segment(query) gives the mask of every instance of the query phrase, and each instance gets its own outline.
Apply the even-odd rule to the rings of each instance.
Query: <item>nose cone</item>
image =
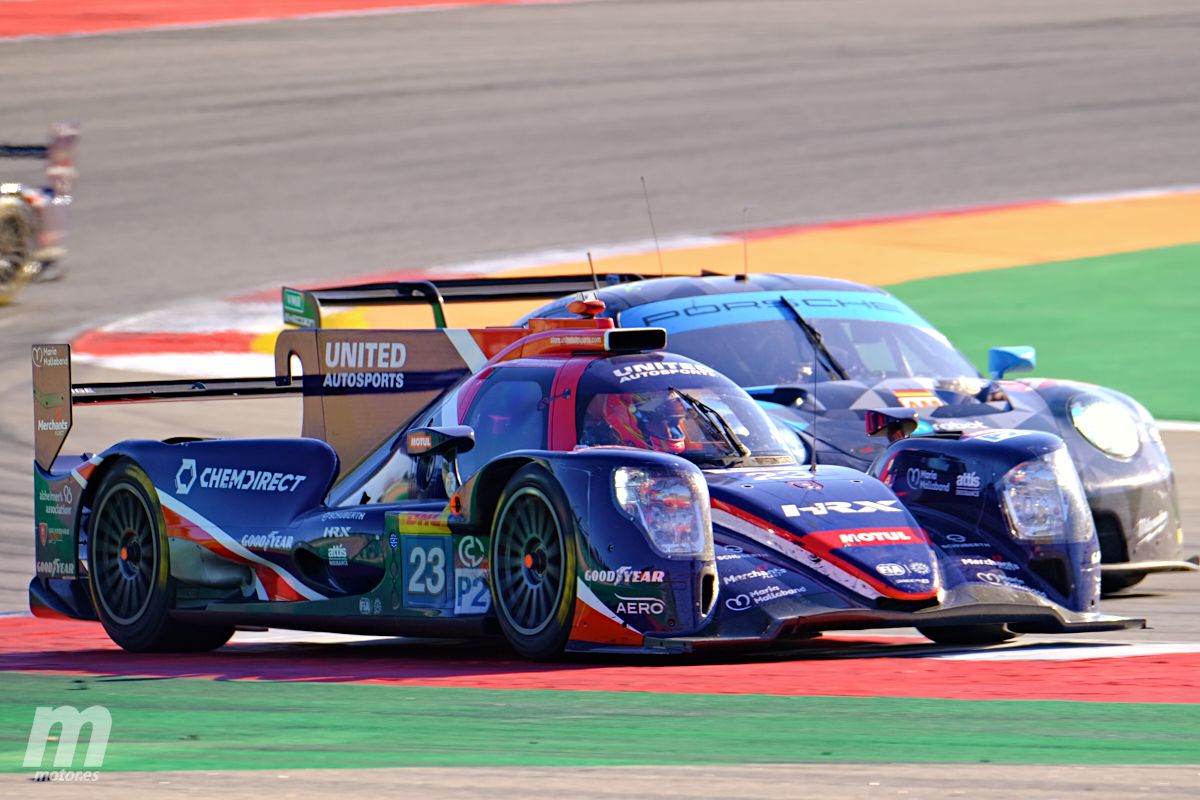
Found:
[[[834,467],[821,467],[817,475],[793,469],[765,470],[734,470],[709,474],[714,524],[759,543],[867,598],[889,598],[901,601],[927,601],[936,597],[941,584],[936,555],[924,531],[886,486],[861,472]]]

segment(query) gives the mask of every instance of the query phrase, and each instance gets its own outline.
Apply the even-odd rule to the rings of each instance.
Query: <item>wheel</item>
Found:
[[[0,304],[9,302],[20,288],[31,276],[28,270],[34,245],[33,230],[22,206],[8,198],[0,206]]]
[[[940,627],[917,627],[918,631],[927,638],[940,644],[953,645],[983,644],[998,643],[1011,640],[1017,638],[1020,634],[1010,631],[1005,624],[978,624]]]
[[[573,620],[576,595],[575,525],[565,493],[551,475],[541,466],[529,465],[520,469],[509,481],[501,495],[493,521],[489,553],[491,590],[498,619],[505,637],[518,653],[532,659],[548,659],[560,654],[569,636]]]
[[[1101,593],[1103,597],[1132,587],[1139,584],[1147,577],[1146,573],[1111,573],[1106,575],[1102,573],[1101,580]]]
[[[176,582],[171,578],[165,523],[156,493],[147,475],[133,461],[123,460],[103,477],[92,506],[88,554],[91,591],[97,613],[109,637],[124,649],[137,652],[174,651],[197,652],[211,650],[223,645],[233,634],[233,627],[194,625],[173,620],[170,615],[175,600]]]

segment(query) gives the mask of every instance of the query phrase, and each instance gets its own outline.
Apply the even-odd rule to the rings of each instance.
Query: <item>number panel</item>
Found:
[[[401,536],[401,563],[403,571],[403,603],[405,607],[451,610],[455,608],[453,561],[453,544],[450,536]]]

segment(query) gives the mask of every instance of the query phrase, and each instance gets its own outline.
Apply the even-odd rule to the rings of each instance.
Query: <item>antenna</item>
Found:
[[[651,205],[645,178],[642,175],[640,178],[642,187],[656,252],[660,270],[660,277],[665,277],[665,269],[658,237],[652,214]]]
[[[811,370],[812,380],[812,392],[810,396],[812,404],[813,421],[811,435],[811,472],[815,476],[817,472],[817,440],[816,435],[818,414],[816,406],[817,402],[816,398],[817,380],[817,356],[816,349],[814,346],[813,351],[813,362]]]
[[[748,212],[752,210],[752,206],[744,206],[742,212],[742,223],[741,228],[743,248],[743,281],[749,277],[748,248],[747,221]]]
[[[591,252],[587,250],[587,259],[593,281],[594,287],[596,291],[600,291],[600,285],[598,279]]]

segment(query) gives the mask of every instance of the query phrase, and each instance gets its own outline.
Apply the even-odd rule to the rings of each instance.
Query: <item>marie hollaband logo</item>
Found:
[[[31,728],[23,765],[26,769],[35,769],[34,781],[91,782],[99,779],[99,768],[103,765],[112,725],[112,717],[107,707],[94,705],[82,710],[69,706],[41,706],[36,708]],[[80,737],[85,727],[89,730],[87,744],[82,764],[83,770],[73,769]],[[44,769],[48,743],[54,743],[53,770]]]

